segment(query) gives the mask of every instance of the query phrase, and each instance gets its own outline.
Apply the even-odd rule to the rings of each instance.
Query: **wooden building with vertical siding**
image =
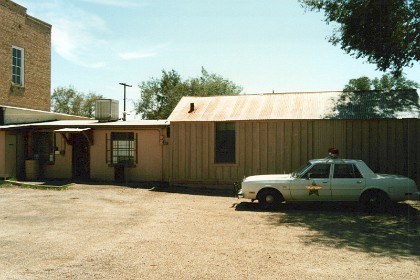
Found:
[[[203,187],[231,188],[234,183],[249,175],[277,173],[289,173],[310,159],[325,157],[329,148],[334,147],[339,149],[341,158],[363,159],[375,172],[405,175],[415,180],[420,186],[420,124],[418,103],[404,108],[404,112],[396,111],[393,118],[370,117],[362,111],[348,119],[331,119],[342,92],[315,92],[313,93],[296,93],[200,97],[183,97],[168,119],[171,127],[170,156],[170,166],[168,172],[172,185],[197,185]],[[416,91],[410,93],[417,95]]]

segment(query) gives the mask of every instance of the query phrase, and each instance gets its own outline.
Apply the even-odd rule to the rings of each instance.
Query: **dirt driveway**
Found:
[[[256,204],[226,196],[216,196],[204,191],[199,193],[184,189],[154,189],[116,186],[76,184],[63,191],[25,189],[13,187],[0,188],[0,279],[419,279],[420,270],[420,204],[400,204],[391,213],[371,215],[358,213],[353,205],[287,205],[276,211],[261,211]]]

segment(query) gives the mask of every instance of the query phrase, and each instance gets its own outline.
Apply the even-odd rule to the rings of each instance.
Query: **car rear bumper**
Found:
[[[420,191],[412,193],[408,193],[404,194],[406,195],[406,200],[409,200],[420,201]]]

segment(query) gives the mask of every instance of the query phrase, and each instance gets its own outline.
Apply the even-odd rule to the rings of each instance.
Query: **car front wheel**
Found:
[[[265,209],[271,209],[279,206],[282,201],[282,196],[277,191],[273,190],[262,190],[260,194],[259,192],[258,199],[258,201],[261,206]]]

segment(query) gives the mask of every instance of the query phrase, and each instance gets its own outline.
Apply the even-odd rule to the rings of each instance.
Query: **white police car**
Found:
[[[335,149],[330,149],[330,154],[327,158],[310,160],[307,164],[290,174],[278,175],[259,175],[246,177],[241,184],[241,188],[237,194],[241,197],[258,201],[263,207],[268,208],[279,205],[283,202],[326,201],[357,201],[365,208],[376,210],[384,209],[389,206],[390,202],[395,202],[409,200],[420,200],[420,194],[415,182],[411,179],[403,176],[382,174],[375,174],[362,160],[342,159],[338,157],[338,151]]]

